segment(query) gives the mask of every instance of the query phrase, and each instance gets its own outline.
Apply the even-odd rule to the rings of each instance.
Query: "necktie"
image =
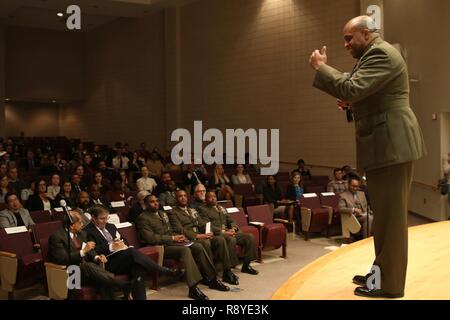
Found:
[[[74,248],[74,249],[79,250],[81,249],[81,244],[76,234],[73,234],[72,240],[72,244]]]
[[[106,228],[102,228],[101,230],[104,236],[108,242],[108,244],[109,244],[113,242],[113,238],[112,236]]]

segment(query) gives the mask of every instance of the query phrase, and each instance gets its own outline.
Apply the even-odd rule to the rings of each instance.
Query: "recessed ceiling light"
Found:
[[[63,17],[64,15],[64,14],[60,12],[56,14],[58,15],[56,16]]]

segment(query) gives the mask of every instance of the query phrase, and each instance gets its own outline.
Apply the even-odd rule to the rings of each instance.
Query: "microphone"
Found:
[[[63,209],[66,214],[66,215],[68,219],[69,224],[72,225],[73,223],[72,217],[70,215],[68,210],[66,201],[63,199],[60,200],[60,205]]]

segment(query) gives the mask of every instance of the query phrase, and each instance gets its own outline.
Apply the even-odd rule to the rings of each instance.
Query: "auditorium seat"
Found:
[[[30,214],[31,217],[36,224],[44,223],[52,221],[52,218],[51,211],[47,210],[41,210],[37,211],[31,211]]]
[[[119,231],[123,238],[127,240],[129,246],[132,246],[145,255],[152,259],[160,265],[164,264],[163,263],[164,247],[162,246],[141,246],[140,244],[135,226],[130,223],[120,224],[116,225]],[[153,285],[152,283],[152,289],[158,290],[158,282],[159,276],[156,272],[152,276]]]
[[[310,234],[313,232],[321,232],[324,230],[328,231],[329,211],[327,208],[323,208],[320,202],[318,195],[314,193],[306,193],[302,195],[300,200],[301,210],[301,216],[302,230],[305,236],[305,240],[309,240]]]
[[[262,263],[262,246],[258,228],[254,226],[249,225],[248,222],[247,218],[243,209],[244,208],[240,208],[236,210],[238,211],[230,210],[235,212],[227,212],[230,217],[237,225],[242,232],[252,234],[254,237],[257,251],[258,261],[258,262]],[[241,249],[238,249],[238,255],[240,254],[239,250]],[[235,209],[237,208],[233,208],[231,209]]]
[[[1,286],[3,291],[8,292],[8,299],[14,299],[14,290],[25,288],[42,281],[44,273],[41,255],[34,247],[30,231],[25,231],[16,233],[8,234],[5,229],[0,229],[0,267]]]
[[[285,222],[287,220],[278,220],[281,222],[274,222],[272,215],[271,209],[269,205],[265,204],[266,205],[248,206],[247,209],[249,224],[253,225],[259,229],[260,238],[261,244],[261,251],[275,250],[281,247],[282,249],[282,257],[286,259],[286,248],[287,240],[286,233],[287,231],[285,226],[281,221]]]
[[[233,186],[233,188],[235,196],[235,205],[241,207],[246,208],[247,206],[251,206],[260,205],[262,201],[262,197],[255,192],[252,186],[252,184],[237,184]],[[238,196],[242,196],[242,201],[240,206],[239,201],[240,200]]]
[[[333,227],[338,226],[340,225],[341,221],[341,215],[340,215],[338,206],[340,197],[332,192],[325,192],[319,194],[320,199],[322,207],[326,208],[329,210],[329,214],[328,229],[333,229]],[[327,233],[328,237],[329,235],[329,231]]]
[[[34,242],[35,243],[39,244],[41,240],[41,239],[45,238],[48,239],[49,237],[63,226],[63,222],[58,220],[56,221],[52,221],[44,223],[34,224],[31,228],[33,234]]]

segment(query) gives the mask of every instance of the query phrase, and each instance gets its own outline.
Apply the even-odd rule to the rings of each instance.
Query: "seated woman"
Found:
[[[278,217],[279,216],[284,218],[286,207],[285,205],[280,205],[282,202],[282,193],[280,188],[278,185],[275,175],[268,175],[266,179],[266,183],[263,188],[263,199],[264,203],[270,205],[272,209],[274,217]]]
[[[50,184],[47,189],[47,191],[49,198],[53,201],[54,201],[61,190],[60,183],[60,176],[57,174],[53,174],[51,178]]]
[[[64,182],[59,194],[55,197],[54,206],[55,207],[60,207],[60,201],[65,199],[67,207],[76,208],[76,203],[75,199],[76,195],[75,194],[72,190],[72,185],[70,181],[64,181]]]
[[[287,200],[291,200],[297,202],[295,203],[300,204],[300,200],[304,192],[302,181],[302,175],[298,172],[293,172],[292,176],[291,177],[291,183],[288,185],[285,197]],[[288,218],[289,222],[292,222],[294,217],[294,211],[295,207],[293,206],[289,206],[288,209]]]
[[[52,207],[51,199],[47,193],[47,184],[45,180],[43,179],[40,179],[36,180],[35,185],[34,194],[30,196],[27,202],[27,206],[29,211],[51,210],[53,206]]]
[[[244,169],[245,169],[243,164],[238,164],[236,167],[236,174],[232,175],[231,179],[233,184],[233,185],[242,184],[252,184],[253,189],[254,187],[253,182],[248,174],[244,173]]]
[[[108,187],[109,184],[107,179],[104,178],[102,172],[100,171],[96,171],[94,174],[94,180],[92,184],[96,186],[100,191],[103,194],[107,191]]]
[[[234,193],[231,187],[231,183],[230,180],[225,173],[224,170],[223,166],[220,164],[216,164],[214,172],[214,176],[211,183],[210,187],[215,189],[215,190],[218,195],[218,199],[221,200],[225,199],[230,201],[233,197]]]

